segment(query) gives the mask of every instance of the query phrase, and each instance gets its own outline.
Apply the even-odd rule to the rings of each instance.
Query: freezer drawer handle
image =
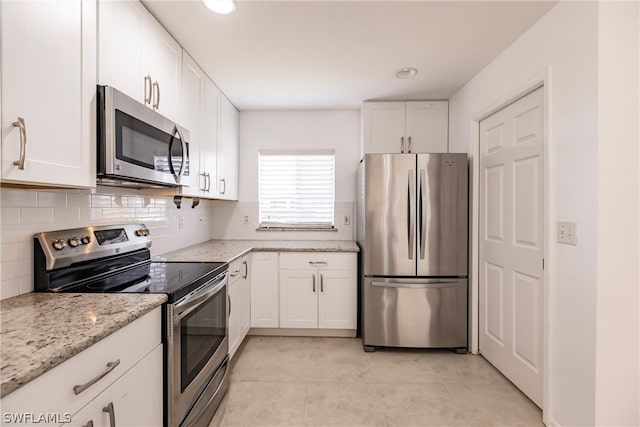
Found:
[[[417,289],[440,288],[459,286],[463,285],[465,281],[441,281],[429,283],[418,283],[396,282],[377,282],[373,281],[371,286],[378,287],[403,288]]]

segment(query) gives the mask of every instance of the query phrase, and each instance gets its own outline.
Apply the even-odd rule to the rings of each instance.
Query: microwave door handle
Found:
[[[169,168],[171,173],[174,177],[175,181],[179,184],[184,173],[186,163],[187,159],[187,151],[186,142],[180,129],[179,126],[175,125],[175,128],[170,141],[169,148]],[[173,166],[172,149],[173,142],[177,133],[180,140],[182,148],[182,158],[180,168],[177,175]]]

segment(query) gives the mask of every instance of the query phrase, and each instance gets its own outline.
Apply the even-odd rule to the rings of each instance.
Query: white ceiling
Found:
[[[274,109],[318,109],[359,108],[361,101],[376,99],[447,99],[557,3],[549,1],[339,1],[299,1],[240,0],[236,13],[224,16],[212,13],[199,1],[154,1],[145,1],[146,6],[192,56],[234,104],[241,110]],[[402,67],[415,67],[420,71],[414,79],[401,80],[394,77],[394,71]]]

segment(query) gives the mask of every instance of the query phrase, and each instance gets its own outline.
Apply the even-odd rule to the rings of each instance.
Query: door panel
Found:
[[[356,329],[357,297],[356,286],[355,271],[351,269],[346,270],[319,270],[320,284],[320,291],[318,301],[318,328],[346,329]]]
[[[539,89],[506,107],[480,123],[480,266],[480,337],[479,347],[482,354],[538,405],[542,407],[543,302],[544,212],[544,175],[543,152],[544,146],[543,89]]]
[[[362,116],[363,116],[362,128],[364,153],[397,153],[406,152],[405,129],[405,102],[367,102],[363,104]]]
[[[316,270],[310,269],[289,270],[283,269],[280,273],[280,328],[318,328],[318,310],[317,303],[319,287]]]
[[[429,347],[467,347],[467,279],[398,279],[366,278],[364,282],[364,303],[363,340],[365,346]]]
[[[415,194],[416,182],[415,178],[416,162],[416,155],[402,154],[384,154],[382,155],[366,155],[364,176],[365,186],[365,232],[366,238],[364,254],[364,274],[384,276],[414,276],[416,272],[415,237],[416,239],[415,213],[416,199]]]
[[[418,232],[417,247],[418,253],[417,272],[418,276],[467,276],[468,230],[468,162],[466,154],[420,154],[418,158],[418,194],[417,199]]]
[[[406,103],[406,127],[407,151],[414,153],[446,153],[448,150],[448,101],[413,101]]]

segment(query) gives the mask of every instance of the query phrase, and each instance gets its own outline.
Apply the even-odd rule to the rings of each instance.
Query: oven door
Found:
[[[171,332],[168,338],[168,414],[169,425],[180,426],[200,396],[204,394],[211,394],[221,388],[221,382],[227,378],[223,374],[217,381],[211,380],[224,362],[228,352],[227,291],[228,273],[225,272],[168,307],[167,325]]]

